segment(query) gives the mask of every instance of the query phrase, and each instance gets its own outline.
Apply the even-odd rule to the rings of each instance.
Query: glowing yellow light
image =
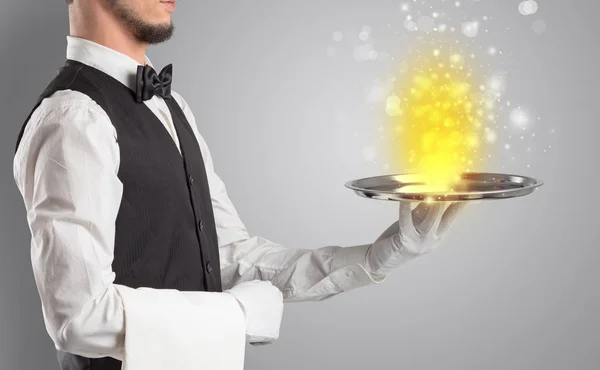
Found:
[[[405,65],[405,72],[397,82],[397,89],[387,101],[386,108],[396,132],[402,132],[402,135],[389,135],[396,138],[390,146],[393,150],[394,157],[392,162],[399,166],[404,173],[418,173],[424,179],[425,187],[419,184],[419,189],[430,189],[450,191],[461,178],[461,174],[477,170],[481,162],[479,153],[485,150],[484,146],[490,140],[481,139],[485,121],[490,116],[489,111],[494,108],[493,100],[485,99],[485,87],[476,78],[476,73],[469,68],[464,57],[457,53],[444,56],[440,48],[426,53],[419,53],[417,59]],[[445,57],[449,64],[439,63]],[[402,114],[397,114],[400,110],[402,105]]]

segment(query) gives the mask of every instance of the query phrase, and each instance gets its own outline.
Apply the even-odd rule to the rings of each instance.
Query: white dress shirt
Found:
[[[29,120],[14,160],[14,178],[24,200],[31,234],[31,259],[35,280],[40,296],[46,328],[57,349],[93,358],[108,356],[122,360],[125,335],[123,305],[111,266],[114,256],[115,222],[122,196],[123,185],[117,176],[120,157],[116,131],[105,111],[88,96],[72,90],[63,90],[45,98]],[[224,184],[215,172],[210,152],[198,129],[190,107],[178,93],[171,93],[181,107],[193,130],[204,158],[217,230],[223,290],[242,282],[257,279],[270,281],[282,291],[285,301],[322,300],[351,289],[382,281],[384,277],[371,276],[363,267],[367,245],[346,247],[328,246],[315,249],[287,248],[259,236],[250,236],[228,196]],[[132,58],[91,41],[68,36],[67,57],[103,71],[134,91],[138,63]],[[179,143],[168,107],[162,98],[156,96],[145,103],[160,120],[179,148]],[[206,292],[181,292],[200,310],[211,304],[211,311],[232,301],[211,298]],[[179,81],[175,71],[174,82]]]

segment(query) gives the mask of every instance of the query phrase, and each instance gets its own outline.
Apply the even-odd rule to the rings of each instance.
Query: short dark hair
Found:
[[[67,5],[71,5],[72,4],[74,0],[66,0]]]

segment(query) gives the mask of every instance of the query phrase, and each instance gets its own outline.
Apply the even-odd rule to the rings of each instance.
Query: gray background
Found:
[[[486,170],[529,175],[546,181],[540,191],[523,198],[469,205],[450,230],[443,248],[396,271],[384,284],[353,291],[319,303],[287,304],[280,340],[275,345],[247,349],[247,369],[513,369],[600,369],[600,302],[597,265],[600,260],[597,186],[600,176],[596,160],[599,154],[598,78],[597,21],[600,8],[598,1],[541,1],[537,14],[525,17],[517,12],[518,1],[478,1],[462,1],[461,9],[453,9],[452,2],[431,1],[421,6],[456,13],[453,22],[475,16],[492,16],[473,45],[487,46],[492,43],[504,50],[504,60],[486,65],[509,72],[508,96],[540,117],[527,140],[534,150],[526,153],[515,139],[514,152],[503,150],[504,135],[493,148],[494,160]],[[256,0],[252,1],[181,1],[174,19],[178,28],[174,40],[150,50],[149,55],[158,67],[172,61],[175,66],[175,87],[193,107],[201,132],[212,150],[216,167],[250,232],[293,247],[346,246],[370,242],[394,220],[397,211],[393,203],[361,199],[343,187],[345,180],[383,174],[381,156],[367,162],[363,156],[363,147],[380,145],[377,128],[384,119],[379,106],[365,102],[365,89],[392,72],[414,39],[403,27],[404,14],[396,1],[329,0],[325,1]],[[12,176],[13,150],[18,131],[36,98],[63,61],[68,17],[62,0],[1,0],[0,21],[0,100],[2,148],[0,282],[0,370],[57,369],[53,346],[45,331],[29,258],[30,236],[21,199]],[[396,57],[395,61],[356,61],[352,55],[362,26],[371,26],[374,46]],[[541,36],[531,30],[535,19],[545,20],[548,29]],[[338,30],[345,35],[338,43],[331,36]],[[332,57],[326,51],[331,45],[337,49]],[[451,37],[465,41],[458,31]],[[509,120],[505,111],[499,121]]]

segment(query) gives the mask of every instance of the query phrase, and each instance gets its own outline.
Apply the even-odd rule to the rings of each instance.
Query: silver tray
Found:
[[[344,185],[360,196],[373,199],[397,201],[403,200],[422,201],[464,201],[481,200],[504,199],[528,195],[541,186],[544,182],[531,178],[517,175],[494,173],[463,173],[461,179],[453,187],[453,191],[440,191],[424,190],[426,184],[422,176],[415,174],[396,174],[359,179],[348,182]]]

